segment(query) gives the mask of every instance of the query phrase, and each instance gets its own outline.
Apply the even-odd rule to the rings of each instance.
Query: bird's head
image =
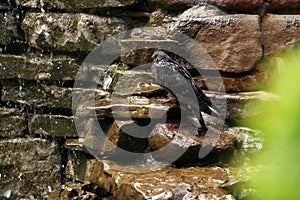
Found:
[[[152,56],[151,58],[156,62],[157,62],[163,59],[168,57],[167,54],[162,51],[156,51]]]

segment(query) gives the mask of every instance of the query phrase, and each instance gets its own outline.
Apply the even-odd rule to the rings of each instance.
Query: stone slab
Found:
[[[25,132],[26,128],[25,114],[20,111],[19,109],[15,108],[6,108],[0,107],[0,137],[8,138],[12,138],[22,136],[24,135],[24,130]]]
[[[72,109],[72,98],[74,93],[79,94],[81,95],[74,95],[74,102],[80,102],[81,98],[85,99],[87,98],[100,99],[108,95],[107,93],[102,90],[92,89],[85,89],[64,87],[45,82],[27,81],[19,79],[17,80],[13,79],[1,80],[2,86],[3,86],[2,91],[1,101],[10,101],[15,102],[22,101],[26,103],[30,106],[35,108],[44,107],[48,107],[63,108]]]
[[[263,55],[263,53],[260,41],[260,20],[259,16],[253,15],[225,15],[221,16],[218,16],[200,19],[194,23],[198,24],[199,30],[195,40],[203,47],[212,58],[215,64],[217,69],[224,72],[239,73],[253,70],[261,59]]]
[[[46,135],[53,137],[79,137],[74,123],[74,119],[73,116],[52,115],[31,115],[29,118],[29,132],[33,134],[37,134]]]
[[[77,74],[79,69],[79,65],[74,58],[66,57],[44,57],[32,56],[20,55],[0,54],[0,79],[7,79],[18,78],[26,80],[56,80],[60,81],[75,80]]]
[[[269,57],[273,56],[285,50],[293,48],[298,41],[299,43],[300,32],[299,34],[300,22],[300,15],[282,15],[268,14],[262,19],[262,23],[261,28],[262,36],[261,40],[264,48],[264,56]]]
[[[94,183],[104,188],[113,194],[117,199],[121,200],[136,199],[134,200],[159,199],[214,199],[219,200],[223,199],[230,200],[234,200],[234,197],[221,188],[223,184],[233,178],[233,173],[228,169],[223,169],[218,167],[200,168],[196,167],[175,169],[177,168],[168,167],[160,169],[153,167],[151,171],[146,172],[149,167],[145,166],[123,166],[117,167],[112,163],[98,161],[90,180]]]
[[[125,24],[123,20],[115,17],[102,17],[94,15],[78,13],[36,13],[28,12],[26,15],[22,23],[22,29],[24,30],[27,41],[29,45],[35,48],[48,50],[49,51],[85,52],[87,52],[92,50],[105,39],[111,36],[124,31],[125,29]]]

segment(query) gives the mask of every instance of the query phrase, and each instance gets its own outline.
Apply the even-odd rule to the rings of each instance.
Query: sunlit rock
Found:
[[[276,52],[284,50],[293,48],[298,41],[299,43],[299,39],[300,33],[299,34],[300,20],[300,15],[283,15],[267,14],[262,20],[261,30],[262,34],[262,44],[264,47],[264,56],[270,57],[276,54]]]
[[[260,20],[259,16],[251,15],[225,15],[223,16],[217,16],[208,18],[200,19],[194,22],[199,28],[196,36],[196,40],[207,52],[212,58],[216,65],[217,69],[226,72],[238,73],[253,70],[261,59],[263,55],[260,39]]]
[[[146,166],[117,166],[110,162],[103,162],[98,161],[90,180],[94,183],[104,188],[113,194],[118,200],[137,199],[137,200],[152,199],[221,199],[235,200],[235,198],[222,189],[222,185],[232,179],[234,179],[234,172],[227,168],[212,167],[200,168],[196,167],[176,169],[177,168],[168,167],[160,169],[156,167],[152,169]]]

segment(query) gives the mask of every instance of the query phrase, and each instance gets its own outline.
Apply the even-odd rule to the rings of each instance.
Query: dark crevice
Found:
[[[64,146],[64,142],[65,144],[66,139],[61,137],[57,137],[59,138],[56,138],[56,140],[58,144],[61,157],[61,184],[64,184],[66,180],[66,168],[68,160],[68,151]]]

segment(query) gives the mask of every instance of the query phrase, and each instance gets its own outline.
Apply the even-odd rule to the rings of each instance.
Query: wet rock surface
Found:
[[[235,138],[231,136],[216,129],[209,128],[209,130],[206,134],[206,136],[196,136],[197,130],[192,131],[188,130],[179,130],[179,131],[174,128],[170,127],[172,124],[160,124],[155,127],[151,134],[149,138],[149,146],[152,151],[154,151],[152,155],[157,160],[165,162],[169,162],[170,161],[177,166],[202,165],[206,165],[218,163],[225,163],[229,161],[233,154],[235,150],[237,142]],[[209,154],[204,156],[203,157],[199,155],[201,149],[211,148]],[[167,147],[164,151],[154,152],[165,147]],[[182,155],[177,156],[179,152],[182,152]]]
[[[70,182],[66,182],[65,184],[61,186],[57,192],[53,193],[48,197],[51,199],[62,199],[60,200],[69,199],[94,199],[111,200],[116,200],[112,195],[103,189],[92,184],[86,184]]]
[[[13,34],[8,28],[6,24],[7,24],[7,18],[9,17],[13,17],[9,15],[9,13],[6,14],[9,16],[5,16],[5,14],[1,13],[0,16],[0,28],[1,32],[0,37],[0,45],[6,45],[10,43],[13,36]]]
[[[108,95],[102,90],[92,89],[94,90],[88,90],[90,89],[85,90],[81,88],[75,89],[77,88],[64,87],[59,84],[51,84],[43,82],[29,81],[18,79],[18,81],[10,79],[1,81],[3,87],[1,101],[9,101],[16,102],[21,101],[26,104],[32,107],[38,108],[43,106],[46,107],[51,107],[71,109],[72,107],[72,93],[79,93],[84,96],[78,96],[77,101],[80,101],[80,98],[89,98],[90,95],[96,99],[100,99]]]
[[[124,98],[120,98],[113,101],[109,98],[98,101],[92,101],[84,102],[77,107],[76,116],[83,118],[88,117],[107,118],[117,118],[125,120],[128,119],[163,119],[166,114],[173,115],[178,117],[179,108],[176,102],[168,103],[160,103],[168,98],[151,99],[144,97],[126,97]],[[216,102],[226,102],[226,118],[233,120],[244,119],[250,118],[258,115],[259,111],[256,112],[251,109],[252,106],[258,104],[262,105],[269,102],[274,101],[279,98],[277,96],[266,92],[255,92],[233,93],[226,94],[219,92],[206,92],[207,96]],[[208,118],[208,124],[214,124],[214,120],[212,118]]]
[[[119,0],[99,1],[95,0],[89,1],[80,1],[74,0],[76,1],[68,0],[59,1],[57,0],[53,1],[49,0],[43,0],[42,2],[38,0],[17,0],[16,3],[21,6],[33,8],[44,9],[55,9],[72,11],[77,10],[81,10],[95,8],[119,7],[128,6],[133,4],[136,2],[133,0]]]
[[[0,158],[1,162],[0,167],[1,180],[0,195],[0,199],[9,198],[15,199],[26,198],[46,198],[60,186],[60,180],[61,176],[60,169],[60,163],[61,157],[58,145],[55,141],[50,141],[45,139],[19,138],[20,139],[0,140]]]
[[[19,109],[15,108],[0,108],[0,137],[9,138],[13,138],[23,136],[26,129],[25,115],[24,111],[23,114]]]
[[[75,127],[74,122],[73,116],[67,117],[69,116],[64,116],[56,115],[58,116],[52,115],[33,115],[29,117],[29,129],[30,133],[38,134],[47,135],[54,137],[61,137],[65,136],[72,137],[78,137],[78,134]]]
[[[196,199],[234,199],[234,197],[221,188],[223,183],[230,181],[230,177],[233,173],[230,169],[217,167],[203,168],[196,167],[179,169],[168,167],[160,169],[152,169],[152,171],[144,171],[146,167],[129,167],[115,166],[115,164],[103,161],[104,163],[98,161],[92,176],[91,177],[91,181],[111,192],[117,199],[124,200],[129,198],[134,199]],[[125,170],[130,170],[136,172],[136,173],[129,172]],[[115,167],[112,170],[111,167]]]
[[[252,105],[276,101],[278,97],[261,91],[264,84],[273,76],[264,60],[280,50],[287,51],[298,42],[299,1],[257,0],[253,1],[221,0],[202,1],[176,0],[163,1],[159,0],[138,1],[128,0],[92,1],[22,0],[10,1],[0,0],[0,189],[0,199],[175,199],[247,199],[251,193],[246,174],[259,168],[251,167],[251,160],[262,148],[263,140],[260,131],[237,126],[242,119],[250,120],[260,114],[260,110],[251,110]],[[197,130],[197,118],[187,115],[190,127],[181,121],[182,113],[177,101],[168,101],[172,94],[159,85],[154,84],[150,71],[151,55],[156,49],[166,49],[170,56],[188,69],[198,84],[205,90],[206,95],[223,108],[226,125],[219,119],[204,114],[204,119],[210,131],[205,135]],[[103,58],[98,58],[80,66],[87,53],[111,36],[132,28],[120,40],[115,49],[109,49],[104,55],[109,57],[111,53],[120,53],[120,57],[110,63],[93,63]],[[198,42],[210,54],[216,66],[210,64],[201,49],[192,44]],[[193,38],[192,43],[179,40],[177,33],[182,33]],[[76,76],[80,70],[88,72],[82,76]],[[216,68],[221,71],[217,75],[212,73]],[[274,62],[280,62],[280,52]],[[186,58],[196,59],[195,64]],[[75,79],[80,83],[73,87]]]
[[[16,78],[28,80],[59,80],[61,81],[74,80],[77,74],[79,69],[79,65],[74,58],[67,57],[63,56],[59,57],[42,57],[32,56],[18,55],[0,54],[0,79],[11,79]]]
[[[81,151],[69,150],[67,165],[66,170],[66,178],[80,182],[84,183],[88,182],[94,168],[96,161],[96,159],[91,159],[89,155]]]
[[[1,82],[3,86],[2,101],[16,101],[20,100],[25,102],[30,105],[38,107],[43,106],[57,107],[66,108],[70,108],[72,105],[72,94],[73,88],[66,88],[59,86],[55,85],[51,85],[43,83],[38,83],[34,81],[28,81],[22,80],[16,81],[7,79]]]
[[[22,27],[25,33],[28,42],[30,46],[43,49],[61,51],[67,51],[71,52],[82,51],[84,52],[92,50],[103,40],[113,35],[124,31],[125,26],[123,20],[113,17],[101,17],[93,15],[78,13],[74,14],[58,13],[27,13],[22,23]]]
[[[232,120],[242,120],[252,118],[257,116],[262,112],[259,110],[255,110],[251,108],[255,105],[259,105],[263,106],[265,104],[276,101],[280,98],[279,97],[271,93],[259,91],[257,92],[233,93],[229,93],[223,96],[218,95],[218,93],[213,93],[208,94],[209,97],[216,100],[222,98],[226,98],[227,106],[226,104],[227,108],[226,118]]]
[[[207,77],[201,78],[203,77],[194,77],[194,80],[203,88],[204,88],[215,91],[222,91],[224,87],[226,92],[234,93],[250,91],[255,91],[259,90],[268,83],[268,80],[272,79],[274,76],[267,68],[266,66],[259,66],[250,72],[246,74],[238,74],[234,76],[231,77],[230,75],[227,76],[225,75],[220,78],[221,77],[212,77],[214,76]],[[208,89],[208,85],[209,83],[209,87]],[[219,80],[221,79],[222,81]]]

